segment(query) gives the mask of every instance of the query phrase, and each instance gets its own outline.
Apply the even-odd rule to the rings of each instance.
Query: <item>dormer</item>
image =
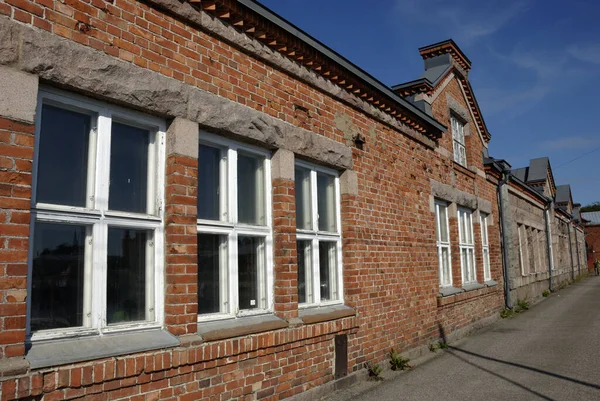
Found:
[[[560,208],[569,214],[572,214],[573,208],[573,203],[570,185],[561,185],[556,187],[556,192],[555,201],[556,207]]]
[[[418,79],[391,87],[395,92],[409,101],[424,112],[430,115],[448,127],[438,142],[439,147],[458,165],[468,168],[483,168],[482,154],[486,154],[487,147],[491,137],[483,118],[468,78],[468,73],[471,68],[471,62],[452,39],[419,48],[419,52],[424,61],[424,72]]]
[[[531,159],[529,166],[511,170],[511,174],[516,178],[534,189],[548,198],[553,199],[556,195],[556,188],[550,163],[548,157],[540,157],[542,158]]]

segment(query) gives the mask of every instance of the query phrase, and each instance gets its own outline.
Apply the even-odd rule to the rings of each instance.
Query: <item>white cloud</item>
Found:
[[[596,64],[600,64],[600,43],[596,43],[594,44],[575,44],[568,47],[567,50],[568,54],[577,60]]]
[[[438,21],[441,27],[447,27],[445,32],[460,45],[467,46],[478,40],[494,34],[519,17],[529,9],[531,1],[496,1],[458,0],[451,3],[444,0],[397,0],[396,7],[397,11],[402,14],[409,14],[413,17],[430,23]]]

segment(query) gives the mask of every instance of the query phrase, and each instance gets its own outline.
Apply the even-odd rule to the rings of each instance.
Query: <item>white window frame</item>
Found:
[[[483,263],[484,281],[492,281],[491,272],[489,252],[489,239],[488,222],[489,214],[481,212],[480,215],[480,221],[482,240],[482,257]]]
[[[519,249],[519,253],[521,269],[521,276],[527,276],[530,269],[529,265],[528,242],[527,231],[527,227],[522,224],[517,224],[518,231]]]
[[[464,128],[465,124],[453,115],[451,115],[451,127],[452,131],[453,145],[454,161],[463,166],[467,168],[466,145],[465,136],[464,132]]]
[[[310,252],[310,263],[305,263],[305,268],[309,279],[306,284],[310,285],[309,290],[312,301],[300,304],[298,309],[339,304],[343,304],[344,300],[341,225],[341,201],[339,175],[337,171],[320,166],[296,160],[295,166],[310,170],[310,206],[312,229],[297,229],[296,236],[296,241],[311,241]],[[317,176],[319,172],[332,176],[334,180],[334,208],[336,232],[319,231],[318,222],[318,213]],[[335,243],[335,254],[329,256],[335,258],[335,268],[331,268],[329,277],[333,277],[334,272],[336,280],[330,280],[333,287],[332,292],[338,296],[328,301],[322,301],[320,291],[320,277],[319,246],[321,242]]]
[[[447,287],[451,287],[453,283],[452,272],[452,262],[450,234],[448,210],[448,204],[442,201],[436,200],[435,205],[436,233],[436,244],[438,255],[438,263],[439,285],[442,288]],[[443,250],[447,249],[448,261],[448,275],[444,274],[443,257]],[[443,223],[446,227],[447,237],[447,241],[444,241],[441,237],[441,232],[440,228]],[[444,222],[441,221],[441,217],[440,208],[444,208],[446,212],[445,214],[446,218]]]
[[[472,217],[473,213],[470,209],[458,208],[458,215],[459,237],[460,260],[461,262],[462,282],[463,286],[466,284],[472,284],[477,282],[474,239],[473,232],[473,224]],[[466,253],[466,258],[462,256]],[[465,264],[465,259],[467,263]]]
[[[546,215],[546,226],[548,231],[546,239],[547,242],[549,242],[548,244],[550,251],[550,257],[549,264],[550,262],[551,271],[556,269],[555,268],[553,249],[553,242],[551,225],[550,214],[548,210],[545,211]]]
[[[222,190],[220,195],[220,220],[197,219],[197,233],[227,236],[226,249],[221,249],[220,262],[220,294],[221,312],[198,314],[197,322],[235,318],[273,313],[274,296],[272,216],[271,153],[264,149],[241,143],[201,130],[199,142],[203,145],[220,149],[227,154],[222,158],[220,173],[220,186]],[[239,151],[243,153],[263,157],[264,189],[262,200],[264,204],[264,225],[252,225],[238,222],[238,215],[237,198],[238,194],[237,157]],[[264,295],[263,308],[244,310],[239,310],[238,277],[238,236],[246,236],[259,237],[263,239],[259,256],[262,260],[262,271],[258,271],[260,285],[259,292]],[[202,196],[200,190],[197,196]]]
[[[164,198],[165,140],[166,125],[165,120],[78,95],[48,88],[41,88],[38,94],[36,117],[36,126],[32,184],[32,223],[30,227],[30,243],[28,259],[28,277],[32,278],[35,223],[56,223],[86,226],[85,262],[83,283],[83,327],[42,330],[32,333],[30,328],[31,312],[31,299],[27,303],[27,337],[34,341],[50,340],[68,337],[157,328],[162,327],[164,319]],[[87,202],[85,207],[38,203],[36,198],[39,162],[42,104],[48,104],[64,109],[92,115],[88,155]],[[107,274],[107,254],[108,228],[127,228],[151,231],[151,236],[148,240],[146,254],[146,286],[153,286],[152,291],[146,291],[146,314],[149,320],[108,325],[106,316]],[[147,202],[148,214],[113,211],[108,209],[109,193],[111,145],[111,126],[113,120],[133,126],[148,129],[153,137],[149,148],[148,161]],[[28,283],[28,294],[32,292],[32,279]]]

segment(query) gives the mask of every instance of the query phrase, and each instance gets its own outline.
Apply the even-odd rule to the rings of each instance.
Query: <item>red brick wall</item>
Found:
[[[24,355],[25,351],[26,307],[29,235],[30,206],[32,175],[32,165],[34,142],[34,126],[0,118],[0,359]]]
[[[382,362],[392,346],[404,351],[438,340],[441,325],[447,334],[494,315],[503,304],[497,205],[494,186],[482,176],[456,166],[452,160],[401,133],[225,43],[144,4],[127,0],[104,1],[0,0],[0,13],[105,53],[216,94],[345,144],[347,133],[336,124],[336,117],[346,116],[356,131],[369,134],[363,150],[353,149],[354,168],[358,177],[358,195],[342,196],[342,223],[345,303],[355,308],[360,318],[349,318],[229,340],[198,344],[187,343],[174,350],[128,356],[34,372],[2,382],[5,398],[45,393],[47,399],[94,395],[98,400],[125,397],[133,399],[199,399],[224,392],[223,398],[248,395],[248,399],[277,399],[304,391],[333,379],[333,336],[342,333],[349,334],[349,370],[357,371],[368,361]],[[438,302],[438,268],[434,215],[430,209],[430,178],[492,202],[492,224],[489,229],[492,276],[500,285]],[[167,162],[166,231],[167,237],[166,294],[165,311],[167,328],[176,335],[195,332],[196,249],[195,184],[197,163],[174,155]],[[273,180],[273,198],[275,254],[275,312],[286,319],[297,316],[295,227],[293,181]],[[455,79],[432,106],[435,117],[450,127],[446,93],[468,108]],[[471,134],[468,141],[468,165],[482,170],[480,141],[474,123],[469,121]],[[451,220],[454,282],[461,283],[456,219]],[[452,153],[451,133],[445,133],[439,145]],[[23,220],[22,249],[27,250],[28,224]],[[26,304],[20,299],[18,313],[8,313],[23,318]],[[92,26],[86,33],[76,29],[79,21]],[[477,248],[478,276],[481,280],[481,247]],[[26,254],[20,254],[17,266],[26,266]],[[474,225],[476,243],[480,243],[479,224]],[[28,215],[29,200],[25,198],[23,216]],[[295,104],[309,111],[296,114]],[[21,129],[32,138],[33,128]],[[24,320],[16,331],[23,334]],[[22,336],[16,342],[22,352]]]
[[[585,231],[586,235],[585,239],[587,246],[588,251],[587,258],[588,264],[588,268],[591,272],[594,268],[594,259],[600,259],[600,225],[591,225],[585,227]]]
[[[166,295],[165,300],[165,323],[171,333],[175,335],[196,334],[197,328],[198,300],[197,296],[198,278],[197,251],[197,197],[198,175],[198,159],[177,155],[169,155],[167,159],[165,197],[166,269],[165,280]]]

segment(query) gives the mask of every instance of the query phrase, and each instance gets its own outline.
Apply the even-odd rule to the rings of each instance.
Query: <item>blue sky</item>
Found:
[[[518,1],[442,0],[259,0],[266,6],[324,43],[387,85],[392,85],[415,79],[423,73],[423,63],[417,51],[418,47],[453,38],[472,62],[470,79],[492,137],[490,155],[506,159],[515,168],[528,165],[530,158],[549,156],[557,184],[571,184],[574,201],[586,204],[600,200],[600,130],[594,121],[600,107],[600,24],[596,21],[600,11],[600,2],[591,1],[529,0]]]

